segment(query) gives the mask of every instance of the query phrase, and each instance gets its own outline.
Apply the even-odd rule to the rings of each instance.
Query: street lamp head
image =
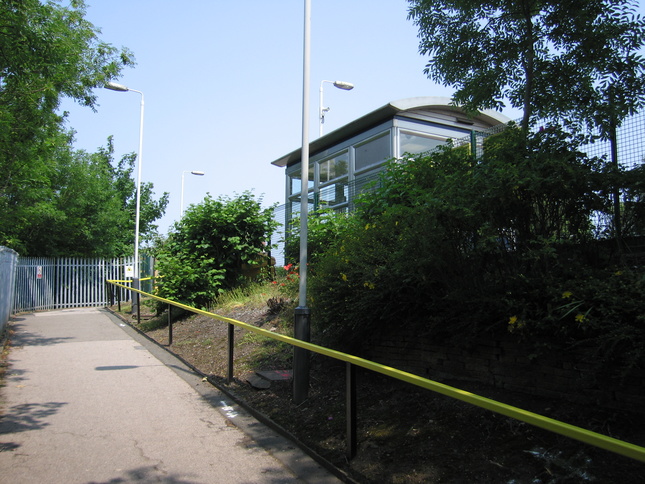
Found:
[[[202,171],[188,170],[184,170],[183,172],[182,170],[181,187],[180,210],[180,214],[181,218],[183,218],[184,208],[183,210],[184,202],[184,182],[185,174],[188,173],[193,174],[191,175],[202,176],[206,174]]]
[[[116,83],[112,82],[108,82],[104,87],[107,89],[115,91],[126,92],[130,90],[129,88],[123,85]]]
[[[333,84],[335,87],[344,90],[352,90],[355,86],[351,83],[343,81],[334,81]]]
[[[323,134],[323,124],[325,120],[325,114],[331,109],[327,107],[324,107],[323,100],[323,83],[331,83],[337,88],[348,91],[353,89],[354,85],[350,82],[340,81],[322,80],[320,84],[319,94],[320,98],[319,109],[319,135],[322,136]]]

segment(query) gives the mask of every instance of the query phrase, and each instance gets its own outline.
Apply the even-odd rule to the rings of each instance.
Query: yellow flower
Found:
[[[569,298],[574,294],[570,291],[566,291],[562,293],[562,298],[564,299]]]
[[[369,230],[370,226],[369,223],[365,225],[365,230]]]
[[[622,271],[617,271],[613,274],[617,276],[618,276],[622,275]]]
[[[510,333],[512,333],[517,329],[521,328],[521,324],[515,324],[519,321],[517,316],[513,316],[509,318],[508,324],[508,328],[507,328]]]
[[[341,277],[343,281],[347,281],[348,279],[346,274],[342,273],[341,272]]]
[[[581,313],[578,313],[575,318],[576,322],[580,323],[584,321],[585,319],[585,315]]]
[[[366,287],[369,289],[375,289],[375,285],[371,282],[365,282],[364,285]]]

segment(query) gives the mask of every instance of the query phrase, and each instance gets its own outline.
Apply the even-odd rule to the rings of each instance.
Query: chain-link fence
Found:
[[[618,165],[624,169],[631,169],[642,164],[645,160],[645,111],[626,118],[616,130]],[[611,141],[605,137],[600,136],[599,130],[590,130],[581,134],[586,135],[590,142],[582,146],[581,150],[591,157],[598,157],[611,160]],[[502,132],[507,126],[502,124],[486,130],[473,133],[472,137],[467,137],[452,141],[457,146],[469,145],[473,146],[478,157],[482,156],[484,140],[488,137]],[[559,123],[556,119],[536,123],[535,129],[540,129],[551,123]]]
[[[645,160],[645,112],[626,118],[621,125],[616,131],[618,164],[622,169],[632,169],[642,164]],[[609,140],[596,139],[593,143],[587,145],[584,150],[589,156],[593,156],[611,158],[611,145]]]

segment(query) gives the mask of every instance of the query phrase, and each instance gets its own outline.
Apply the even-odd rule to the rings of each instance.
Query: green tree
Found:
[[[14,177],[18,168],[37,155],[45,155],[39,143],[60,126],[61,118],[56,113],[62,97],[69,97],[91,108],[95,107],[96,97],[92,89],[104,86],[107,81],[117,78],[123,67],[133,65],[133,56],[125,49],[118,49],[99,40],[98,35],[100,31],[84,18],[85,6],[82,0],[71,0],[69,8],[52,1],[44,3],[38,0],[0,0],[0,118],[0,167],[4,175],[4,183]]]
[[[526,131],[534,117],[567,116],[572,120],[603,128],[606,134],[612,120],[619,121],[645,104],[645,61],[638,52],[645,44],[645,21],[634,13],[638,3],[633,0],[410,0],[409,16],[419,28],[420,52],[431,57],[424,71],[432,79],[445,85],[456,87],[453,101],[471,111],[489,108],[502,109],[505,99],[514,107],[523,109],[522,128]]]
[[[119,210],[128,214],[126,223],[120,227],[120,245],[117,249],[120,254],[132,254],[134,243],[134,239],[136,208],[136,183],[134,177],[134,172],[136,160],[136,155],[132,153],[124,155],[117,164],[113,158],[114,152],[112,137],[109,137],[106,148],[101,148],[94,156],[100,158],[102,165],[108,167],[108,172],[111,178],[114,196],[119,202]],[[154,185],[150,182],[141,182],[139,233],[142,243],[151,244],[158,237],[156,221],[162,217],[169,202],[169,194],[165,191],[158,200],[154,198]]]
[[[268,253],[271,235],[276,227],[272,208],[262,209],[260,201],[256,200],[251,193],[246,192],[234,198],[221,197],[214,199],[209,195],[200,204],[192,206],[186,210],[181,220],[174,225],[166,242],[157,253],[158,262],[157,267],[162,277],[158,282],[158,294],[163,297],[201,308],[208,307],[220,293],[244,282],[242,275],[243,265],[262,266],[268,262]]]
[[[132,55],[125,49],[118,49],[98,40],[99,30],[85,19],[85,4],[79,0],[72,0],[67,7],[53,1],[43,2],[36,0],[0,0],[0,171],[3,175],[0,185],[0,242],[21,251],[30,245],[28,251],[37,254],[38,247],[46,247],[51,253],[56,252],[50,244],[30,242],[30,238],[41,238],[42,233],[59,229],[61,225],[70,222],[61,203],[66,179],[72,184],[91,163],[71,161],[79,156],[71,151],[72,136],[63,127],[64,118],[57,113],[62,97],[68,97],[94,109],[96,100],[93,90],[116,78],[124,67],[133,64]],[[70,219],[77,219],[85,212],[69,200]],[[80,225],[75,226],[84,234],[90,229],[80,230]],[[66,169],[71,169],[72,173],[62,173]]]
[[[62,138],[53,144],[56,148],[47,161],[34,168],[28,183],[11,198],[11,210],[0,212],[0,243],[14,248],[23,256],[113,257],[131,255],[133,251],[136,185],[132,177],[135,155],[125,155],[117,164],[113,158],[113,147],[111,137],[106,147],[99,149],[97,153],[75,151]],[[153,198],[152,183],[142,184],[140,231],[144,239],[153,237],[155,233],[154,221],[162,216],[168,203],[168,193],[163,194],[158,201]]]
[[[107,257],[123,255],[118,249],[121,233],[127,225],[128,214],[121,210],[121,205],[113,187],[110,167],[99,157],[83,152],[71,152],[66,156],[60,158],[57,165],[50,163],[54,170],[48,184],[50,195],[47,199],[42,199],[32,207],[22,206],[33,211],[33,216],[29,219],[26,233],[20,234],[25,246],[24,255],[50,256],[54,257],[69,256],[102,256]]]

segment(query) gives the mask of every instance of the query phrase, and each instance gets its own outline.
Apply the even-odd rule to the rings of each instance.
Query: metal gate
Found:
[[[20,257],[17,263],[13,312],[34,311],[81,307],[100,307],[108,305],[108,294],[105,281],[109,279],[125,280],[126,266],[133,265],[133,258],[110,259],[56,258]],[[125,290],[120,299],[125,301],[130,299],[130,292]]]

